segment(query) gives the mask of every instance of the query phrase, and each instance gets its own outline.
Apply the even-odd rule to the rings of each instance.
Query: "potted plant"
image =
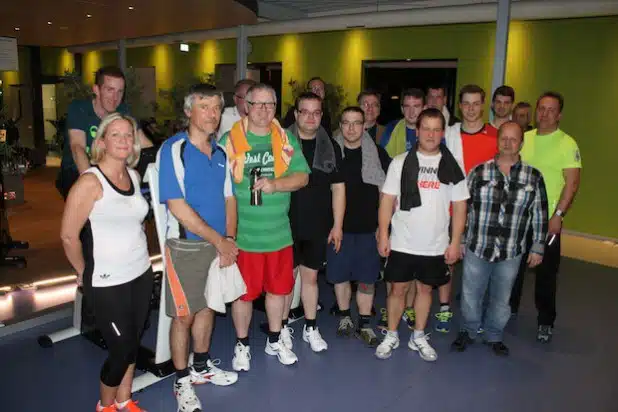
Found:
[[[347,94],[342,86],[340,85],[329,83],[325,83],[325,98],[323,103],[325,110],[327,110],[332,122],[331,126],[333,131],[339,128],[339,117],[341,112],[344,108],[345,103],[347,99]],[[306,91],[306,82],[302,83],[292,78],[288,83],[289,87],[291,87],[293,99],[292,103],[288,103],[288,109],[293,106],[296,99],[300,94]]]

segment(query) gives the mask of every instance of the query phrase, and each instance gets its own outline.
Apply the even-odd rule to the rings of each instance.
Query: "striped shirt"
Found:
[[[506,260],[521,255],[526,249],[526,237],[528,230],[532,230],[533,243],[531,249],[533,253],[543,254],[548,225],[548,204],[544,181],[541,172],[525,163],[519,161],[511,167],[509,176],[505,176],[499,169],[494,159],[474,167],[468,176],[468,185],[470,193],[466,237],[467,248],[476,255],[490,262]]]

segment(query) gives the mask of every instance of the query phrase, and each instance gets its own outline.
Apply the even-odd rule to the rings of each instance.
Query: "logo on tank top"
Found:
[[[103,280],[105,280],[109,278],[110,276],[110,274],[102,274],[98,276]]]

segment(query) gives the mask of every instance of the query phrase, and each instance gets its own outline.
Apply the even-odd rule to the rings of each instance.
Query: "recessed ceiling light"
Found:
[[[48,25],[52,25],[52,22],[50,21],[47,22]]]
[[[86,16],[87,18],[91,18],[93,16],[91,14],[87,14]]]
[[[133,6],[129,6],[128,9],[130,10],[134,10],[134,7]]]
[[[20,28],[19,27],[15,27],[14,30],[16,31],[20,31]]]

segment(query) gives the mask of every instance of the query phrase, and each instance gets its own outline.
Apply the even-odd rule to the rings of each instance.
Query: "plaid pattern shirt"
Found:
[[[506,176],[499,170],[495,158],[474,168],[467,177],[470,194],[465,242],[468,249],[481,258],[491,262],[495,262],[513,258],[523,253],[526,249],[526,234],[531,228],[533,243],[530,251],[543,255],[548,226],[548,201],[544,181],[540,171],[525,163],[519,161],[511,167],[510,176]]]

